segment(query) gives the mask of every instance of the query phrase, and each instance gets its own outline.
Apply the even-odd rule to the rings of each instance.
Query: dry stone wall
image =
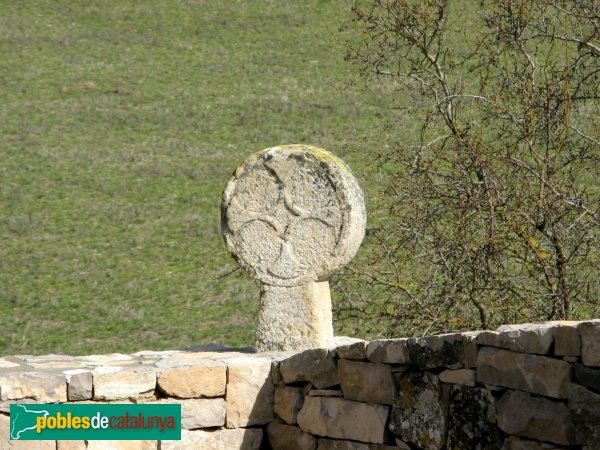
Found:
[[[228,449],[376,450],[403,449],[491,449],[514,450],[549,449],[600,450],[600,321],[558,322],[504,326],[497,330],[434,336],[422,338],[365,341],[338,337],[333,347],[299,352],[234,353],[178,351],[74,357],[60,355],[0,357],[0,449]],[[182,403],[182,441],[10,441],[8,428],[10,403],[63,403],[67,402]]]

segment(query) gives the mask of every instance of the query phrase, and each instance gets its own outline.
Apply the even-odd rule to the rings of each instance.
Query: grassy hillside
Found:
[[[0,24],[0,305],[4,325],[0,337],[0,354],[81,353],[176,348],[212,343],[237,346],[252,344],[254,319],[258,306],[258,286],[244,274],[223,275],[235,267],[222,242],[219,227],[220,194],[232,171],[245,157],[256,150],[284,143],[307,143],[327,148],[347,160],[370,193],[361,151],[387,142],[380,126],[381,107],[392,99],[391,92],[345,88],[352,69],[344,62],[339,27],[349,16],[349,1],[306,0],[299,2],[206,0],[90,2],[28,0],[19,2],[3,1]]]

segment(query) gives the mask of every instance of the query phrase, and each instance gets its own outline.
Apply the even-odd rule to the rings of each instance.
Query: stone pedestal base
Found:
[[[256,324],[255,345],[257,351],[273,351],[302,350],[312,348],[327,348],[333,345],[333,333],[330,291],[328,281],[322,282],[310,282],[304,285],[291,287],[284,287],[274,286],[263,284],[261,290],[261,307]]]

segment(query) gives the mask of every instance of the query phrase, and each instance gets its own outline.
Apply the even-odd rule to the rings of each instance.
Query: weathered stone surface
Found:
[[[165,393],[169,395],[182,398],[216,397],[225,395],[226,381],[227,383],[226,365],[222,362],[207,360],[203,360],[198,362],[194,362],[194,366],[190,367],[182,367],[166,369],[161,371],[158,376],[158,387]]]
[[[477,381],[484,383],[518,389],[533,393],[556,398],[567,398],[568,388],[571,378],[571,365],[564,361],[542,356],[524,354],[488,347],[484,347],[479,350],[477,373]]]
[[[90,450],[156,450],[158,447],[158,442],[156,441],[145,440],[137,441],[122,441],[100,440],[87,441],[87,449]]]
[[[498,335],[498,339],[497,346],[519,352],[542,354],[548,354],[554,341],[554,336],[557,326],[553,323],[544,323],[540,324],[526,324],[504,325],[497,329]]]
[[[255,346],[258,351],[269,351],[300,350],[310,348],[327,348],[333,346],[333,336],[331,302],[329,286],[328,281],[318,282],[309,281],[299,286],[286,287],[263,284],[261,288],[261,307],[257,319],[255,337]]]
[[[252,275],[262,281],[261,304],[256,332],[256,346],[260,351],[330,347],[333,343],[329,290],[326,279],[349,261],[357,251],[364,236],[366,221],[366,211],[362,192],[350,169],[343,162],[327,151],[306,145],[291,145],[271,148],[254,154],[238,168],[225,189],[222,199],[222,232],[228,249],[242,267]],[[287,291],[281,287],[293,288]]]
[[[554,354],[558,356],[571,356],[576,357],[581,355],[581,342],[577,327],[580,322],[572,321],[558,321],[552,322],[556,327],[554,330]]]
[[[310,389],[306,395],[309,396],[333,397],[343,397],[343,393],[341,390],[335,389]]]
[[[446,442],[448,425],[448,421],[443,403],[442,386],[437,376],[427,372],[415,372],[396,376],[397,388],[397,393],[392,411],[389,428],[396,435],[405,442],[414,443],[419,447],[428,450],[439,450],[443,448]]]
[[[369,342],[367,346],[367,358],[372,362],[377,363],[400,364],[408,364],[411,362],[407,346],[408,339],[382,339]]]
[[[582,361],[585,366],[600,366],[600,322],[584,322],[579,325],[578,330],[581,338],[582,348]]]
[[[276,423],[271,423],[267,425],[267,432],[268,440],[272,450],[312,450],[316,449],[317,443],[317,439],[308,433],[304,432],[297,427],[289,425]]]
[[[440,367],[462,367],[464,360],[464,355],[463,336],[457,333],[453,334],[437,335],[407,340],[407,346],[410,357],[410,361],[414,364],[423,369],[428,369]]]
[[[2,402],[16,400],[26,399],[42,403],[58,403],[67,401],[67,388],[66,377],[61,374],[55,374],[39,372],[23,372],[21,373],[9,373],[0,375],[0,398]]]
[[[569,400],[568,405],[571,411],[577,443],[587,445],[591,448],[600,449],[600,395],[592,392],[585,388],[572,383],[569,390]]]
[[[190,430],[195,429],[222,426],[225,424],[226,410],[226,401],[222,398],[211,398],[193,399],[181,400],[168,398],[162,399],[155,403],[164,404],[181,404],[181,423],[182,429]]]
[[[459,386],[454,386],[450,389],[449,426],[447,448],[452,449],[487,450],[501,449],[505,435],[496,425],[496,415],[495,402],[491,393],[487,389]]]
[[[381,444],[370,444],[353,441],[334,439],[319,438],[318,443],[317,450],[388,450],[409,449],[409,447],[396,446],[392,446]]]
[[[475,386],[476,378],[476,373],[474,370],[466,369],[458,369],[454,370],[448,369],[439,374],[440,380],[445,383],[456,384],[468,386]]]
[[[480,332],[476,331],[474,332],[470,332],[462,333],[463,338],[464,358],[464,364],[465,368],[476,368],[477,355],[478,351],[477,338]]]
[[[383,443],[385,438],[386,430],[385,426],[388,418],[389,408],[382,405],[368,404],[332,397],[306,397],[302,408],[298,416],[298,424],[302,430],[312,434],[327,437],[354,440],[370,443]]]
[[[109,367],[99,367],[93,370],[94,400],[116,400],[133,399],[146,397],[154,392],[156,385],[156,374],[153,370],[145,369],[126,370],[117,366]]]
[[[240,428],[238,429],[223,429],[214,431],[194,430],[195,431],[182,430],[181,440],[173,441],[162,440],[160,450],[185,450],[194,449],[227,450],[258,450],[261,448],[262,434],[262,430],[255,428],[246,429]]]
[[[560,450],[565,447],[557,447],[556,445],[542,442],[523,439],[516,437],[510,437],[506,439],[506,440],[501,450]]]
[[[58,440],[60,441],[56,441],[56,450],[86,450],[87,448],[86,442],[84,441]]]
[[[338,375],[340,382],[342,391],[345,399],[388,405],[392,405],[394,400],[395,388],[390,365],[355,361],[342,359],[338,361]]]
[[[600,392],[600,369],[593,368],[581,365],[582,364],[574,364],[574,378],[579,384],[583,386],[594,390]]]
[[[297,417],[298,413],[302,407],[304,399],[302,388],[283,386],[276,386],[274,397],[274,412],[283,420],[289,424],[297,424]]]
[[[358,360],[362,360],[367,359],[366,351],[368,342],[360,339],[350,338],[344,338],[343,340],[336,337],[335,339],[336,343],[336,352],[339,358],[344,359]]]
[[[70,370],[64,372],[67,382],[67,396],[69,401],[74,401],[87,400],[92,398],[92,388],[93,390],[92,374],[90,370],[80,369],[76,369]]]
[[[280,371],[286,384],[301,382],[310,382],[318,389],[331,387],[339,384],[336,355],[334,350],[328,349],[308,349],[280,362]]]
[[[0,358],[0,369],[14,369],[18,368],[23,366],[22,365],[16,362],[8,360],[9,359],[4,358]]]
[[[564,445],[572,445],[576,443],[575,429],[567,406],[560,402],[532,396],[524,392],[508,390],[497,404],[497,414],[498,426],[508,434]]]
[[[320,279],[325,279],[347,263],[356,253],[364,236],[366,213],[362,191],[348,166],[341,160],[325,150],[305,145],[289,145],[270,148],[256,153],[249,158],[238,168],[225,189],[222,201],[222,231],[228,249],[244,269],[264,283],[275,286],[297,286]]]
[[[273,405],[274,386],[271,379],[271,364],[270,360],[248,357],[240,357],[228,361],[228,381],[226,397],[227,406],[226,423],[227,428],[236,428],[264,424],[269,422],[274,418]]]

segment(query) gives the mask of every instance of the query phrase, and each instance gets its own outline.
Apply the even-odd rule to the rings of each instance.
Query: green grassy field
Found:
[[[350,2],[310,0],[299,2],[209,0],[90,2],[27,0],[1,3],[0,34],[0,315],[4,323],[0,335],[0,354],[85,353],[180,348],[212,343],[234,346],[251,345],[258,304],[258,287],[245,273],[219,278],[235,267],[222,242],[219,221],[221,192],[234,168],[253,151],[284,143],[306,143],[327,148],[346,160],[353,167],[368,195],[377,183],[373,170],[368,178],[364,150],[389,143],[382,126],[382,108],[393,101],[392,88],[366,91],[345,84],[353,78],[353,69],[345,62],[342,41],[349,34],[338,29],[350,16]]]

